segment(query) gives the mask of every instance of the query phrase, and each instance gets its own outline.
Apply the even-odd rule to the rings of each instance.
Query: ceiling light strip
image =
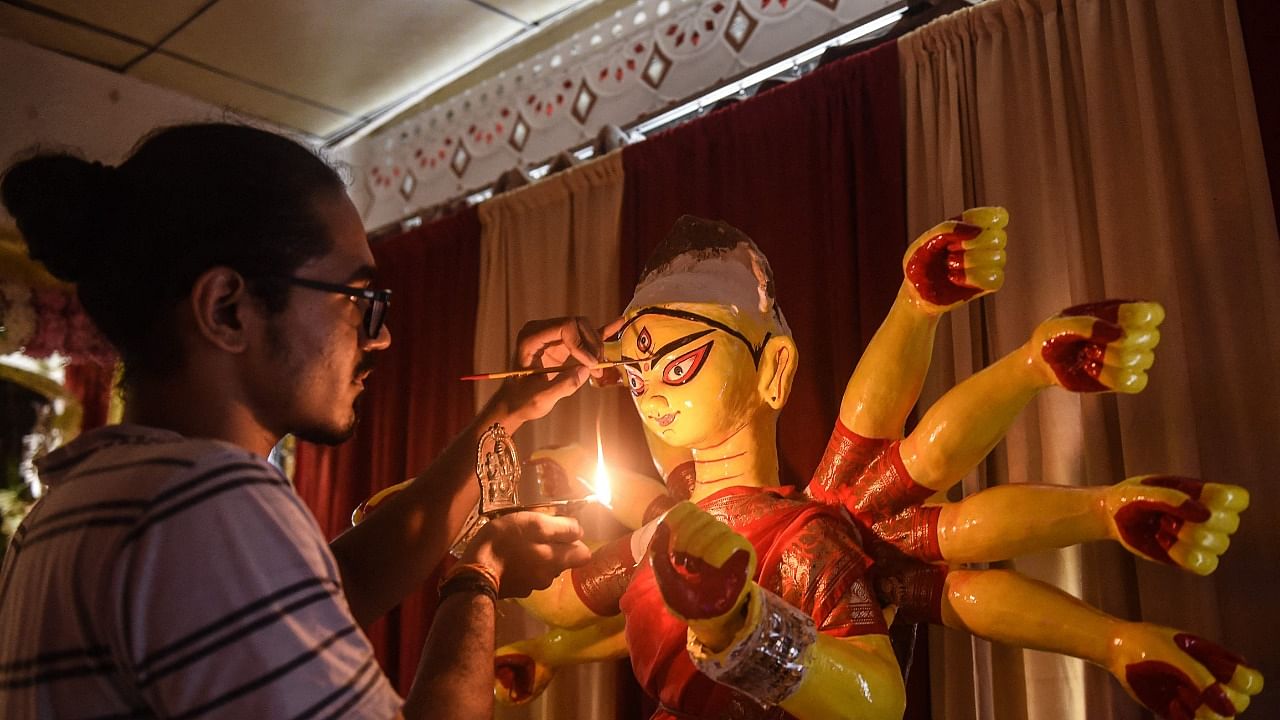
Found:
[[[846,44],[892,25],[904,16],[907,9],[901,8],[857,26],[833,38],[815,43],[785,58],[741,78],[713,89],[672,109],[633,125],[632,130],[645,134],[668,125],[713,105],[718,101],[743,92],[764,81],[794,70],[802,65],[819,57],[829,48]]]

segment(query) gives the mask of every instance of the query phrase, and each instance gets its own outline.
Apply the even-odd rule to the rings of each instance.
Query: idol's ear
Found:
[[[787,336],[776,336],[769,339],[765,345],[760,358],[758,373],[758,390],[763,401],[776,410],[785,405],[791,391],[798,361],[798,351],[794,340]]]

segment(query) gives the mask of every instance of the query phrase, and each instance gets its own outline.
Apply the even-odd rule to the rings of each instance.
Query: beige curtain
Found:
[[[474,367],[486,370],[508,368],[511,362],[519,329],[529,320],[583,314],[600,327],[622,310],[618,294],[619,252],[619,224],[623,185],[621,153],[616,151],[597,160],[564,171],[484,203],[478,208],[482,227],[481,273]],[[590,665],[561,671],[546,693],[529,705],[515,710],[499,708],[496,717],[505,719],[598,718],[609,720],[615,716],[616,663]],[[602,390],[588,387],[561,403],[548,417],[526,426],[516,434],[516,443],[524,456],[537,448],[570,443],[594,445],[597,417],[604,427],[615,427],[618,412],[634,412],[625,393],[617,389]],[[546,629],[511,602],[502,607],[498,623],[498,644],[538,635]],[[583,517],[585,530],[597,538],[622,531],[620,527],[603,517]],[[497,387],[496,381],[477,388],[477,404],[483,404]]]
[[[1163,471],[1244,484],[1254,500],[1219,570],[1208,579],[1133,559],[1115,544],[1103,543],[1015,560],[1011,565],[1119,616],[1181,627],[1223,642],[1278,678],[1280,536],[1280,392],[1275,379],[1280,349],[1280,250],[1234,0],[993,0],[936,22],[900,40],[908,154],[909,226],[920,231],[968,206],[998,204],[1010,209],[1008,280],[1002,292],[954,315],[942,329],[924,404],[986,363],[1020,345],[1040,320],[1071,304],[1111,297],[1157,298],[1169,311],[1148,389],[1137,397],[1082,396],[1051,389],[1030,406],[986,464],[963,484],[966,492],[1001,483],[1109,484],[1134,474]],[[934,631],[931,656],[935,718],[1029,718],[1087,720],[1146,717],[1104,671],[1059,657],[989,645],[955,633]],[[1280,717],[1280,694],[1272,687],[1255,700],[1250,717]]]

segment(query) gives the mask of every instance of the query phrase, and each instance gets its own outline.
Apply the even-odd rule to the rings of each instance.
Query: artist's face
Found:
[[[674,317],[657,314],[641,314],[624,329],[617,347],[622,359],[651,359],[637,365],[624,365],[624,381],[628,384],[643,421],[650,431],[669,445],[694,449],[714,448],[746,425],[760,406],[755,359],[746,342],[729,332],[697,319],[696,313],[680,313],[687,317]]]
[[[363,321],[365,302],[344,295],[302,287],[292,287],[287,309],[271,320],[269,344],[274,344],[275,363],[269,379],[275,388],[267,388],[277,413],[278,431],[292,433],[306,440],[330,444],[340,442],[351,436],[356,424],[355,402],[362,392],[376,353],[390,345],[390,331],[384,325],[376,338],[367,337]],[[317,207],[334,241],[331,251],[306,263],[294,273],[296,277],[363,288],[372,285],[375,264],[358,213],[344,194],[319,201]]]

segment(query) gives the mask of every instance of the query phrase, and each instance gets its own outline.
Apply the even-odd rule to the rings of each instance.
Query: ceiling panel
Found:
[[[146,47],[125,41],[7,4],[0,4],[0,33],[49,49],[55,50],[112,67],[120,67],[145,52]]]
[[[490,5],[514,16],[528,23],[534,23],[552,15],[576,6],[584,6],[593,4],[593,0],[486,0],[486,4]]]
[[[159,85],[172,88],[214,104],[228,106],[244,113],[269,120],[277,124],[298,129],[316,136],[325,136],[350,123],[350,118],[265,90],[226,77],[183,61],[157,53],[146,58],[133,67],[129,74]]]
[[[34,4],[141,41],[152,46],[206,4],[209,0],[30,0]]]
[[[352,114],[366,114],[409,93],[519,31],[523,25],[468,0],[411,1],[397,0],[332,0],[324,4],[299,0],[221,0],[166,43],[163,48],[274,88],[287,88],[291,93]]]

